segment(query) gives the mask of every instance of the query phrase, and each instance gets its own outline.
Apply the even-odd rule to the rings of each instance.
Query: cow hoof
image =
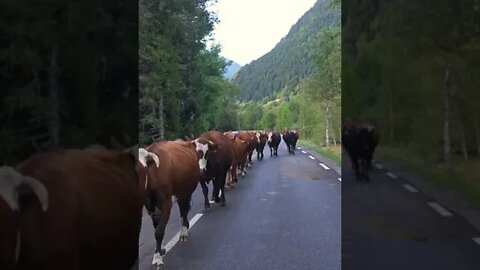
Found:
[[[210,211],[210,207],[206,207],[201,211],[204,213],[206,213]]]
[[[188,240],[188,235],[184,235],[184,236],[181,235],[179,239],[181,242],[184,242]]]

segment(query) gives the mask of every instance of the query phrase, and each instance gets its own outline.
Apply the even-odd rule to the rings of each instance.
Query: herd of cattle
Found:
[[[259,160],[263,159],[263,151],[266,144],[270,149],[270,156],[278,156],[278,148],[282,137],[290,154],[295,154],[296,143],[299,137],[298,132],[285,129],[282,134],[275,132],[241,131],[221,133],[217,131],[206,132],[197,138],[187,138],[183,140],[156,142],[145,148],[133,148],[111,150],[99,149],[57,150],[34,155],[14,167],[0,166],[0,269],[131,269],[138,261],[138,243],[142,220],[142,207],[146,208],[152,220],[155,231],[156,247],[152,263],[157,268],[162,267],[165,250],[162,244],[165,230],[173,203],[177,201],[182,221],[180,240],[185,241],[188,237],[189,222],[187,218],[190,208],[192,194],[200,182],[204,197],[204,211],[208,211],[210,207],[208,184],[213,183],[212,201],[226,206],[225,189],[233,187],[238,183],[238,175],[245,175],[247,167],[252,166],[252,156],[255,149]]]

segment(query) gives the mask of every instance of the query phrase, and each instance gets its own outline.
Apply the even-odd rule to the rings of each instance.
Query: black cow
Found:
[[[271,156],[276,155],[274,156],[278,156],[278,147],[281,141],[281,138],[280,133],[276,132],[269,132],[268,137],[267,143],[270,149],[271,155]],[[272,154],[272,150],[273,148],[273,152]]]
[[[357,180],[363,180],[370,181],[369,174],[369,170],[371,170],[371,164],[376,146],[378,145],[379,139],[379,134],[375,127],[371,125],[364,125],[358,126],[352,123],[347,123],[343,125],[342,134],[342,143],[351,160],[353,169]]]
[[[295,155],[295,150],[297,141],[299,137],[299,135],[297,131],[293,130],[294,131],[285,130],[283,133],[283,139],[288,148],[288,152],[294,155]]]

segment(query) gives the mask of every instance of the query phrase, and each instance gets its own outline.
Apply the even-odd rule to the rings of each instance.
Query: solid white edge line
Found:
[[[302,150],[301,152],[305,154],[306,154],[306,152]]]
[[[419,191],[414,187],[408,184],[403,184],[404,188],[410,192],[415,193]]]
[[[309,155],[309,158],[313,160],[315,159],[313,156]]]
[[[396,175],[390,172],[387,172],[386,175],[393,179],[396,179],[398,177]]]
[[[331,169],[325,165],[326,164],[320,163],[318,164],[321,166],[326,170],[327,170]]]
[[[165,256],[175,245],[179,241],[180,231],[165,245],[166,254],[165,252]],[[197,213],[189,222],[189,231],[193,226],[203,215],[202,213],[201,213]]]
[[[473,237],[472,239],[476,244],[480,245],[480,237]]]
[[[450,217],[454,214],[451,213],[447,210],[438,204],[439,203],[433,202],[429,202],[428,205],[432,208],[438,213],[442,216],[445,217]]]

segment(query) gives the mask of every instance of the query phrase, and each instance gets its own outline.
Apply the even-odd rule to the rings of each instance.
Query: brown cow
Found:
[[[203,139],[211,141],[215,145],[215,149],[211,149],[203,155],[207,158],[206,169],[202,171],[202,175],[200,183],[201,184],[204,197],[204,213],[210,209],[210,204],[208,198],[208,183],[212,180],[214,186],[212,196],[212,200],[218,203],[222,206],[225,206],[226,202],[225,197],[225,188],[224,190],[227,175],[233,161],[233,143],[227,136],[217,131],[210,131],[200,135],[198,139]],[[219,192],[221,192],[220,198],[219,196]]]
[[[145,150],[154,154],[149,157],[147,156],[142,163],[147,166],[147,177],[145,206],[152,220],[155,231],[156,247],[152,263],[158,268],[162,267],[163,263],[163,256],[166,251],[162,244],[166,227],[170,217],[173,200],[176,197],[182,220],[182,226],[180,236],[180,241],[186,241],[188,237],[188,232],[189,226],[188,215],[190,208],[191,197],[200,179],[201,173],[200,164],[203,158],[196,154],[198,148],[208,147],[208,141],[195,140],[190,142],[178,141],[171,141],[155,143],[147,147]],[[150,166],[153,156],[158,157],[158,167],[154,166]],[[142,148],[140,152],[147,153]]]
[[[131,269],[138,257],[138,241],[141,223],[144,188],[139,185],[135,169],[136,159],[131,151],[124,152],[107,150],[59,150],[33,155],[15,168],[5,167],[0,168],[1,188],[0,211],[2,226],[0,241],[1,269],[8,269],[12,263],[10,256],[15,249],[14,265],[21,269]],[[14,248],[5,245],[5,239],[11,243],[15,239]],[[5,238],[5,231],[11,236]],[[6,212],[9,219],[3,218]]]
[[[260,143],[260,133],[256,132],[246,131],[242,131],[238,134],[239,138],[247,142],[248,142],[248,158],[247,167],[251,167],[252,163],[252,159],[253,152],[255,149],[258,143]]]
[[[267,142],[270,149],[271,155],[271,156],[276,155],[274,156],[278,156],[278,147],[281,141],[281,137],[280,133],[276,132],[269,132]],[[272,150],[273,148],[273,152]]]
[[[231,168],[230,169],[230,176],[228,181],[227,186],[233,186],[235,182],[238,182],[238,169],[242,175],[246,175],[245,166],[248,155],[247,149],[248,147],[248,142],[242,140],[236,135],[239,133],[225,132],[224,134],[231,139],[232,139],[233,143],[234,154]]]

